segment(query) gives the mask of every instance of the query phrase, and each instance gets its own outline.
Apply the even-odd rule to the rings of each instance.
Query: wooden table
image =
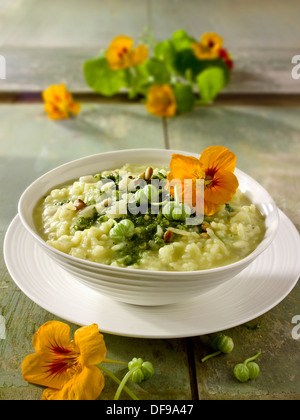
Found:
[[[300,230],[300,101],[300,81],[291,77],[291,58],[299,52],[298,1],[273,1],[242,3],[226,1],[188,1],[181,4],[173,0],[155,1],[73,1],[71,11],[69,2],[41,2],[29,0],[0,2],[1,52],[7,63],[7,80],[0,80],[0,142],[1,206],[0,223],[1,249],[7,227],[17,212],[17,205],[21,192],[38,176],[62,163],[91,154],[113,150],[146,147],[179,149],[199,153],[207,146],[219,144],[227,147],[237,155],[238,167],[259,181],[271,194],[279,207]],[[224,332],[233,338],[236,346],[232,354],[212,359],[209,363],[201,364],[201,357],[210,351],[209,336],[168,339],[143,339],[104,334],[110,358],[127,361],[136,356],[153,362],[157,372],[151,380],[140,385],[129,384],[141,400],[164,400],[277,399],[296,400],[300,398],[299,341],[292,337],[292,319],[299,311],[299,283],[286,298],[271,310],[253,321],[251,325],[261,324],[263,328],[251,330],[241,325]],[[222,34],[229,49],[234,52],[236,64],[232,82],[212,106],[195,108],[194,112],[169,120],[169,146],[165,141],[160,119],[150,115],[142,104],[130,102],[123,98],[108,100],[94,96],[84,83],[81,69],[83,61],[93,55],[119,33],[125,33],[136,37],[148,24],[158,40],[166,38],[175,30],[183,27],[194,35],[211,29]],[[0,400],[41,399],[42,388],[24,382],[20,369],[24,357],[33,351],[31,340],[37,329],[48,320],[60,319],[34,303],[20,291],[10,276],[1,256],[0,271],[0,314],[5,323],[6,333],[0,339]],[[44,115],[40,91],[51,84],[65,82],[82,104],[82,111],[76,119],[53,122]],[[254,381],[244,384],[237,383],[231,372],[234,365],[258,349],[264,353],[260,359],[261,375]],[[112,399],[116,387],[108,377],[100,399]],[[120,379],[126,370],[117,366],[111,369]],[[72,333],[79,327],[70,323]]]

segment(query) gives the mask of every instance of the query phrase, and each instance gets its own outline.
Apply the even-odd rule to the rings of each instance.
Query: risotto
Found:
[[[253,251],[264,237],[265,229],[264,218],[254,204],[238,189],[231,201],[221,206],[213,216],[206,216],[201,220],[185,205],[176,203],[166,188],[167,168],[156,168],[126,165],[121,168],[92,175],[84,176],[66,185],[58,186],[41,199],[34,211],[35,225],[42,238],[51,246],[74,257],[112,266],[147,270],[190,271],[209,269],[233,263],[243,258]]]

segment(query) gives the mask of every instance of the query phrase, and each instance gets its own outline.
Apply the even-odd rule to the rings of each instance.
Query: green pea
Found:
[[[126,239],[130,239],[133,236],[135,229],[133,222],[127,219],[125,219],[113,226],[111,229],[109,234],[110,238],[114,240],[116,242],[122,242],[126,240]]]

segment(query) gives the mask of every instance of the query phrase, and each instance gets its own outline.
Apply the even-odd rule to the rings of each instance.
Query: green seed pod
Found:
[[[144,380],[146,380],[150,378],[154,375],[154,369],[152,363],[145,361],[142,365],[142,371],[144,375]]]
[[[163,207],[162,212],[163,216],[167,219],[170,220],[172,220],[172,213],[174,209],[175,205],[175,203],[173,202],[169,202]]]
[[[212,336],[211,341],[211,346],[212,346],[214,350],[227,354],[231,353],[234,347],[234,344],[232,338],[222,333],[217,333]]]
[[[148,196],[145,194],[144,189],[139,189],[139,190],[135,192],[135,200],[142,205],[148,204]]]
[[[169,202],[163,207],[162,212],[162,213],[166,219],[170,220],[174,220],[183,221],[188,217],[191,215],[191,209],[186,205],[182,203]]]
[[[174,220],[178,220],[183,221],[188,217],[191,215],[191,211],[189,207],[186,205],[182,203],[178,204],[180,205],[175,206],[172,212],[172,219]]]
[[[139,358],[133,358],[131,362],[128,363],[128,367],[129,371],[133,371],[131,378],[133,382],[138,383],[139,383],[152,377],[154,373],[153,365],[149,362],[143,362],[143,359]]]
[[[133,222],[127,219],[125,219],[115,225],[110,231],[109,235],[111,239],[115,242],[122,242],[129,238],[133,236],[135,228]]]
[[[182,214],[183,220],[184,220],[189,217],[190,217],[191,213],[191,211],[190,207],[182,203],[181,205],[182,207]]]
[[[249,371],[249,379],[256,379],[258,376],[260,372],[260,369],[257,363],[253,362],[249,362],[247,365],[247,367]]]
[[[138,383],[138,384],[144,381],[145,378],[143,373],[142,370],[143,369],[136,369],[138,370],[134,371],[131,377],[131,379],[134,383]]]
[[[175,207],[172,212],[171,215],[173,220],[181,220],[182,218],[182,209],[178,207]]]
[[[255,363],[253,363],[253,360],[257,359],[261,354],[260,350],[256,355],[245,360],[243,364],[237,364],[234,368],[234,374],[237,379],[241,382],[245,382],[250,379],[256,379],[260,372],[260,370],[259,366]]]
[[[245,382],[249,380],[250,378],[249,370],[247,366],[243,363],[239,364],[237,364],[234,368],[234,376],[241,382]]]
[[[153,185],[149,184],[145,186],[142,191],[150,202],[154,202],[158,201],[159,197],[159,194],[157,188]]]
[[[139,358],[133,358],[128,364],[128,369],[131,370],[135,368],[136,367],[140,367],[143,363],[143,359]]]
[[[211,345],[215,352],[201,359],[202,363],[209,359],[213,357],[217,356],[222,353],[227,354],[231,353],[234,347],[234,344],[232,338],[222,333],[215,333],[211,338]]]

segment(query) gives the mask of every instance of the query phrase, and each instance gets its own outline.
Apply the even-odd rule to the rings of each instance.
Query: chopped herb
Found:
[[[95,199],[91,199],[87,201],[86,200],[86,204],[87,206],[94,205],[96,204],[96,200]]]
[[[56,203],[55,202],[55,206],[62,206],[62,205],[70,202],[72,200],[68,199],[65,199],[60,201]]]
[[[96,208],[94,208],[94,212],[93,216],[87,217],[82,216],[77,219],[75,224],[72,226],[74,230],[78,231],[82,231],[91,227],[97,220],[99,216],[98,211],[97,213]]]
[[[234,212],[234,210],[229,203],[225,203],[225,210],[230,213],[233,212]]]
[[[110,180],[114,181],[116,185],[118,185],[120,180],[120,178],[119,174],[115,173],[116,174],[111,174],[103,176],[104,175],[100,175],[100,180]]]
[[[264,328],[264,325],[262,324],[257,324],[259,323],[252,325],[249,323],[245,323],[244,325],[247,329],[251,330],[255,330],[259,329]]]

